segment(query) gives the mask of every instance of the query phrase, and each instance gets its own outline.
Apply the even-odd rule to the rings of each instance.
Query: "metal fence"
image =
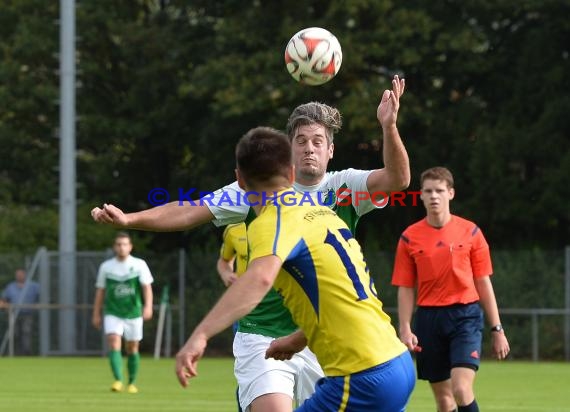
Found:
[[[491,250],[494,272],[492,280],[500,311],[502,322],[506,330],[511,348],[510,359],[559,360],[570,361],[570,246],[562,250]],[[385,307],[393,308],[397,307],[397,289],[391,286],[391,277],[394,254],[387,252],[379,252],[367,249],[364,254],[371,271],[374,275],[377,288]],[[491,354],[490,338],[487,333],[484,337],[484,356]],[[393,316],[394,325],[398,318]],[[396,315],[395,308],[390,314]]]
[[[511,345],[511,359],[554,360],[570,360],[570,246],[563,251],[493,251],[494,273],[493,282],[502,317]],[[40,303],[34,307],[33,353],[37,355],[99,355],[105,352],[105,342],[101,332],[91,326],[92,303],[95,291],[94,285],[99,264],[111,256],[111,251],[95,252],[78,252],[76,257],[75,300],[74,305],[59,305],[58,253],[41,248],[34,256],[12,255],[0,255],[0,285],[4,286],[11,280],[15,268],[25,266],[29,276],[41,284]],[[186,332],[191,330],[215,302],[224,289],[215,271],[217,248],[213,247],[206,250],[178,251],[170,254],[141,256],[147,261],[155,278],[154,289],[157,303],[162,289],[169,285],[173,292],[170,297],[171,306],[167,314],[168,325],[163,332],[163,353],[167,356],[177,350],[187,337]],[[385,308],[396,322],[397,290],[389,284],[394,254],[365,250],[367,261]],[[14,306],[5,310],[0,309],[0,355],[18,354],[17,325],[19,307]],[[61,318],[66,310],[74,313],[74,341],[72,353],[61,350]],[[154,353],[158,326],[156,315],[152,321],[145,322],[141,351]],[[209,343],[210,353],[231,354],[231,332],[229,330]],[[486,335],[484,353],[490,354],[490,339]]]
[[[7,326],[0,347],[0,353],[10,356],[29,355],[51,356],[56,355],[104,355],[107,351],[107,344],[103,333],[94,329],[90,322],[93,306],[89,304],[68,305],[52,304],[16,304],[6,307],[5,314]],[[73,311],[80,327],[77,331],[77,340],[74,352],[70,353],[59,350],[55,338],[50,333],[46,334],[41,323],[58,318],[58,314],[65,310]],[[166,306],[164,321],[159,329],[159,321],[144,325],[144,335],[146,340],[154,343],[154,357],[170,357],[172,353],[172,337],[173,333],[172,310],[178,310],[177,306]],[[18,324],[23,321],[24,316],[31,324],[29,337],[23,337]],[[29,353],[24,350],[23,339],[30,339],[31,349]],[[160,305],[154,305],[155,312],[160,313]]]
[[[3,286],[13,280],[10,275],[16,268],[25,267],[28,280],[38,282],[40,286],[40,300],[38,304],[13,304],[0,311],[0,354],[20,354],[22,332],[18,326],[19,320],[24,314],[31,319],[33,326],[31,332],[32,354],[43,356],[58,355],[97,355],[105,352],[105,341],[102,332],[94,328],[91,323],[96,278],[99,265],[112,256],[112,251],[94,252],[76,252],[76,262],[74,303],[65,305],[59,303],[62,290],[65,286],[60,285],[58,252],[48,251],[41,247],[32,258],[19,256],[20,260],[8,255],[0,255],[0,267],[10,268],[3,273],[1,280]],[[161,290],[172,282],[185,278],[186,254],[182,251],[166,255],[145,257],[155,277],[154,291],[156,296],[155,303],[159,302]],[[185,317],[180,314],[185,310],[177,304],[169,306],[165,314],[167,327],[164,331],[164,353],[170,355],[172,348],[172,338],[173,330],[172,311],[177,312],[177,321],[183,326]],[[155,336],[158,325],[156,317],[153,321],[145,323],[144,332],[146,349]],[[73,343],[63,342],[71,335],[62,332],[64,327],[72,330]],[[67,325],[62,322],[70,319],[68,313],[72,313],[73,325]],[[177,330],[182,337],[185,333],[183,327]],[[158,303],[155,308],[158,314]]]

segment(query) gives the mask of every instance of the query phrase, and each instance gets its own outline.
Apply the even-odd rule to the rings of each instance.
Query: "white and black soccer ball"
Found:
[[[341,46],[338,40],[332,33],[325,29],[317,27],[310,27],[302,30],[293,35],[287,45],[285,52],[285,61],[287,69],[293,78],[300,83],[314,86],[324,84],[333,78],[339,71],[342,61],[342,51]]]

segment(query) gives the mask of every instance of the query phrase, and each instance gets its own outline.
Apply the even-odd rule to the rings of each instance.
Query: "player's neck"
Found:
[[[247,199],[257,216],[261,212],[262,208],[267,205],[270,200],[274,198],[276,193],[283,191],[288,189],[293,190],[291,186],[281,184],[275,185],[270,185],[253,189],[247,189]]]
[[[449,210],[446,211],[429,213],[427,215],[427,221],[429,225],[436,228],[440,228],[446,225],[450,221],[452,216]]]
[[[124,262],[128,259],[130,255],[128,255],[123,257],[121,256],[115,256],[116,259],[120,262]]]
[[[320,184],[324,177],[324,175],[320,176],[314,176],[308,177],[296,176],[295,180],[297,184],[299,184],[303,186],[315,186],[319,184]]]

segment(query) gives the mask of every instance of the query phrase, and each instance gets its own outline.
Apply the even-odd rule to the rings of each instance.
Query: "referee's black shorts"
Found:
[[[449,379],[451,369],[455,367],[465,367],[478,370],[480,362],[483,325],[484,327],[483,314],[478,302],[466,304],[459,304],[441,307],[418,307],[415,315],[414,326],[414,332],[418,339],[418,344],[423,350],[416,354],[418,378],[432,382],[439,382]]]

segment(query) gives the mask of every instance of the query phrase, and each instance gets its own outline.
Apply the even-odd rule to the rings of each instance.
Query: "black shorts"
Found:
[[[449,379],[451,369],[455,367],[467,367],[476,371],[479,367],[481,354],[483,322],[483,313],[478,302],[467,304],[463,304],[441,307],[418,307],[415,315],[414,326],[414,332],[418,339],[418,344],[423,350],[416,354],[418,378],[432,382],[439,382]]]

